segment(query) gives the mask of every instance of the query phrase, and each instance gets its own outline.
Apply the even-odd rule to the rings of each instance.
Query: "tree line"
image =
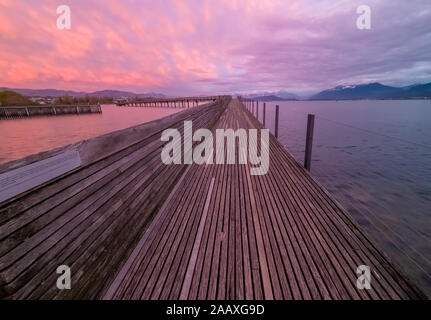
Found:
[[[63,105],[84,104],[113,104],[113,98],[109,97],[98,97],[86,95],[81,97],[75,97],[66,95],[58,97],[52,99],[52,101],[48,103],[47,100],[49,98],[41,98],[41,101],[45,100],[45,104]],[[33,101],[27,97],[20,94],[14,91],[7,90],[0,92],[0,106],[38,106],[43,104],[37,101]]]
[[[53,103],[56,104],[60,105],[77,104],[104,104],[113,103],[113,98],[107,97],[99,97],[86,95],[82,97],[74,97],[66,95],[59,97],[55,98]]]
[[[32,105],[37,105],[37,104],[31,101],[31,100],[24,96],[16,92],[12,91],[3,91],[1,92],[0,93],[0,105],[3,106],[22,106],[27,105],[25,106]]]

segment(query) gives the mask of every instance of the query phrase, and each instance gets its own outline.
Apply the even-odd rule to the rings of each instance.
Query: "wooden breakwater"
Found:
[[[27,117],[40,116],[53,116],[60,115],[77,114],[98,113],[102,113],[101,105],[97,104],[98,105],[63,105],[41,106],[0,106],[0,119],[10,119]]]
[[[199,103],[206,102],[214,102],[220,99],[225,99],[227,96],[206,96],[202,97],[192,97],[170,98],[152,98],[132,99],[125,101],[118,101],[116,105],[121,106],[144,107],[161,108],[186,108],[195,107],[199,105]]]
[[[419,299],[425,297],[390,261],[332,196],[315,181],[293,158],[271,134],[269,142],[269,171],[265,176],[251,176],[251,164],[208,165],[188,164],[164,165],[161,160],[161,151],[167,142],[161,142],[161,134],[166,128],[175,129],[184,134],[184,121],[193,121],[193,131],[206,127],[214,134],[217,129],[264,129],[240,100],[226,98],[174,114],[164,118],[5,164],[0,166],[0,195],[10,192],[0,203],[0,297],[12,299]],[[357,287],[357,268],[361,265],[368,265],[372,273],[371,290],[362,290]],[[58,266],[70,267],[72,284],[70,290],[60,290],[56,287]],[[236,144],[235,150],[236,158],[243,151]],[[190,149],[181,141],[176,147]],[[38,184],[30,184],[32,175]]]

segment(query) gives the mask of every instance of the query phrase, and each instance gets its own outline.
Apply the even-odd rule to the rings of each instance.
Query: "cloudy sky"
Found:
[[[285,90],[304,95],[341,84],[352,84],[377,81],[390,85],[406,85],[417,83],[431,82],[431,0],[425,0],[216,0],[62,0],[58,1],[18,0],[0,0],[0,85],[15,88],[50,88],[89,91],[105,89],[115,89],[139,92],[157,92],[174,95],[250,92]],[[363,3],[371,7],[371,30],[360,30],[356,27],[357,7]],[[71,30],[58,30],[56,7],[65,4],[71,8]]]

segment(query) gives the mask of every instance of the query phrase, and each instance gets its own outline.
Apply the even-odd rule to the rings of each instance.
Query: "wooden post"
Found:
[[[279,114],[279,105],[276,105],[275,121],[275,137],[278,138],[278,130]]]
[[[312,145],[313,141],[314,125],[315,114],[308,114],[307,122],[306,143],[305,153],[304,166],[306,170],[310,171],[311,165]]]
[[[265,128],[266,114],[266,103],[264,103],[263,106],[263,125]]]
[[[258,121],[259,117],[258,119],[258,114],[259,106],[258,101],[256,101],[256,118]]]

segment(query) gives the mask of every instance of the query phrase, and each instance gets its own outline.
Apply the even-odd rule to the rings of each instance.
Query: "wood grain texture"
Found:
[[[165,118],[108,134],[2,165],[0,173],[45,159],[70,149],[77,150],[82,160],[81,166],[63,175],[5,201],[0,204],[0,297],[16,299],[90,299],[102,297],[144,234],[148,226],[162,206],[186,169],[186,165],[165,165],[161,160],[161,151],[165,143],[160,139],[162,131],[167,128],[175,128],[182,133],[185,120],[193,121],[193,129],[212,127],[226,107],[228,99],[213,102],[183,111]],[[56,268],[61,264],[69,265],[72,273],[72,290],[58,290],[56,286]]]
[[[162,210],[158,212],[159,223],[150,225],[138,251],[133,254],[133,264],[123,282],[110,292],[110,298],[123,299],[341,299],[419,299],[425,296],[399,271],[358,226],[348,214],[271,135],[269,143],[270,166],[267,175],[255,176],[250,174],[251,164],[217,165],[190,165],[188,170]],[[263,128],[256,118],[237,100],[232,100],[228,107],[219,118],[212,131],[218,129]],[[356,286],[356,268],[363,264],[370,266],[373,273],[372,290],[359,290]],[[236,146],[236,156],[243,151]],[[208,200],[208,189],[213,190]],[[259,138],[256,145],[261,150]]]

